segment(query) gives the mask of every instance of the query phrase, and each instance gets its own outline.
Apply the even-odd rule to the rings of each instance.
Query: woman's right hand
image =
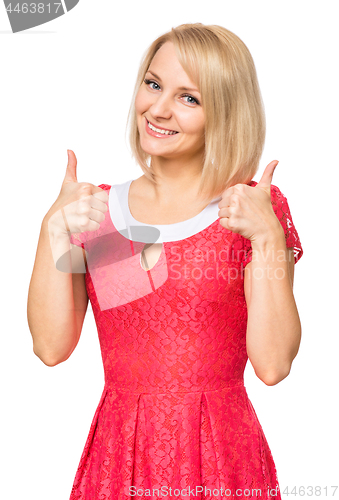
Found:
[[[105,213],[108,209],[107,203],[108,201],[108,192],[90,183],[83,182],[79,183],[76,175],[77,161],[76,156],[72,150],[68,150],[68,162],[65,175],[59,195],[57,199],[48,212],[45,217],[48,221],[49,228],[54,234],[67,233],[67,229],[61,211],[62,207],[71,233],[81,233],[85,231],[94,231],[99,229],[101,223],[105,218]]]

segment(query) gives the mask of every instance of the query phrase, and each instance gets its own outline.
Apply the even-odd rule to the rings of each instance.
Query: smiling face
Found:
[[[188,159],[203,152],[205,144],[204,131],[205,120],[200,95],[196,86],[189,78],[177,59],[173,42],[166,42],[156,53],[151,63],[135,99],[135,106],[141,146],[144,151],[152,156],[160,156],[168,159],[183,158]],[[176,133],[166,134],[154,131],[154,127],[162,131],[175,131]],[[149,121],[153,129],[148,126]]]

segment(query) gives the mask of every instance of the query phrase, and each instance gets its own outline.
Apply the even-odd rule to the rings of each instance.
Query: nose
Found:
[[[162,93],[162,94],[155,96],[152,104],[149,109],[151,114],[155,119],[162,118],[168,119],[172,116],[173,110],[173,102],[170,97],[166,93]]]

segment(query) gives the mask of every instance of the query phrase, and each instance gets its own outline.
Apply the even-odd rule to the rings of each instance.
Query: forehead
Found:
[[[148,69],[148,70],[153,71],[161,78],[165,78],[169,82],[173,82],[173,84],[180,84],[192,87],[196,87],[182,67],[177,57],[174,44],[169,41],[162,45],[153,58]]]

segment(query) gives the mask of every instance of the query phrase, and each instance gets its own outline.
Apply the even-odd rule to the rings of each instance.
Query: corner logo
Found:
[[[5,0],[4,1],[5,6],[13,33],[21,31],[44,24],[61,16],[75,7],[79,2],[79,0],[63,0],[55,2],[46,0],[33,2],[16,1],[12,2]]]

